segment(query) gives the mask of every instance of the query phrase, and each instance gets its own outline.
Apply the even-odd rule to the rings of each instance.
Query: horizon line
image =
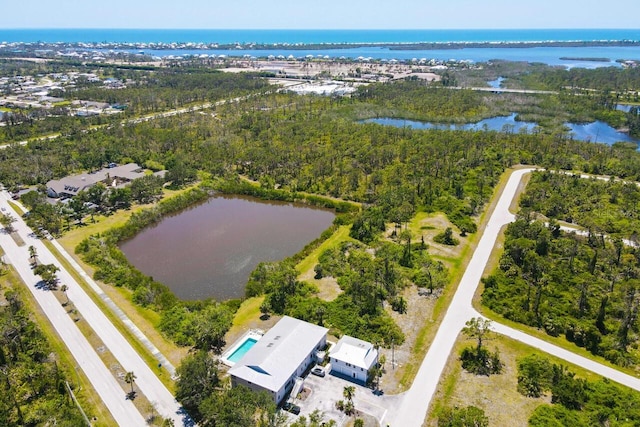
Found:
[[[176,28],[164,28],[160,27],[154,28],[114,27],[15,27],[13,28],[0,28],[0,31],[41,30],[131,30],[146,31],[150,30],[175,31],[512,31],[517,30],[521,31],[542,30],[617,30],[640,31],[640,28],[623,28],[601,27],[542,27],[520,28],[424,28]]]

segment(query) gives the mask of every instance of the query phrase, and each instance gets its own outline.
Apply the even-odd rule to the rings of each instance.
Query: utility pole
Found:
[[[394,371],[395,367],[394,350],[394,339],[392,339],[392,368]]]

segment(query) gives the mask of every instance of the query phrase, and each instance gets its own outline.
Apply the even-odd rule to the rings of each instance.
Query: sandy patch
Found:
[[[428,296],[423,296],[419,295],[417,286],[410,286],[403,291],[402,295],[407,302],[407,313],[401,314],[396,312],[387,307],[387,311],[405,334],[405,341],[401,346],[396,346],[392,349],[380,348],[380,354],[386,356],[385,373],[381,379],[381,389],[388,393],[393,394],[401,391],[400,380],[404,374],[406,365],[410,361],[412,349],[414,348],[418,334],[424,325],[432,321],[433,312],[437,298],[438,293]],[[391,364],[395,360],[395,367]]]
[[[464,371],[459,360],[459,353],[465,346],[474,345],[473,341],[467,340],[463,337],[459,337],[455,347],[450,355],[444,372],[440,380],[434,402],[440,405],[464,407],[469,405],[473,405],[484,410],[489,419],[489,426],[527,426],[529,418],[537,406],[546,403],[550,403],[550,394],[537,399],[525,397],[517,391],[517,358],[523,356],[523,351],[514,349],[508,342],[501,339],[487,341],[487,347],[490,351],[499,350],[501,360],[504,364],[503,372],[499,375],[483,376],[477,376]],[[425,426],[437,426],[437,420],[430,418],[435,405],[432,404]]]

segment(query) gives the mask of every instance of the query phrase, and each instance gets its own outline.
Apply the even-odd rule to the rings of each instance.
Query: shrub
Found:
[[[503,365],[499,357],[499,353],[497,350],[492,353],[485,348],[469,347],[465,347],[461,353],[460,358],[462,362],[462,367],[469,372],[478,375],[484,375],[488,376],[494,374],[498,374],[502,372]]]
[[[456,246],[459,244],[459,240],[453,237],[453,232],[451,227],[448,227],[444,232],[437,234],[434,238],[434,242],[450,246]]]
[[[528,397],[539,397],[549,390],[551,386],[553,377],[553,366],[547,358],[534,354],[523,358],[518,361],[518,384],[517,388],[520,393]]]

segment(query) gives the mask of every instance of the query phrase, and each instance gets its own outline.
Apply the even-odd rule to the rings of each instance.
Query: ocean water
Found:
[[[483,30],[162,30],[104,29],[0,29],[0,42],[37,42],[132,43],[176,43],[237,44],[242,48],[229,50],[215,49],[155,49],[151,46],[143,46],[144,53],[157,57],[195,55],[214,55],[266,57],[270,55],[300,58],[308,55],[335,58],[360,58],[408,60],[414,59],[463,60],[475,62],[484,62],[496,59],[519,61],[537,62],[555,66],[591,68],[620,65],[616,60],[640,60],[640,46],[572,47],[502,47],[419,50],[403,49],[403,44],[421,42],[491,42],[574,41],[614,41],[627,40],[640,41],[640,29],[635,29]],[[609,58],[610,62],[602,62],[561,59],[566,58]],[[357,46],[364,43],[377,43],[398,44],[392,48],[380,46]],[[272,45],[270,49],[250,49],[249,43]],[[303,45],[328,44],[320,49],[305,49]],[[142,49],[128,49],[124,45],[115,50],[137,53]],[[328,45],[344,43],[354,45],[334,49]]]
[[[287,57],[291,55],[296,58],[303,58],[307,56],[337,58],[367,58],[393,60],[434,59],[443,61],[454,60],[466,60],[474,62],[485,62],[498,59],[502,60],[535,62],[566,67],[594,68],[608,66],[621,66],[615,60],[622,59],[627,60],[631,59],[640,60],[640,46],[576,47],[489,48],[439,49],[432,50],[424,49],[414,50],[390,49],[386,47],[366,46],[366,47],[310,49],[299,48],[293,49],[282,47],[270,49],[235,49],[231,50],[215,49],[142,49],[145,54],[157,57],[195,55],[224,55],[232,57],[238,57],[247,56],[261,58],[272,55]],[[593,58],[609,58],[608,62],[576,60],[569,60],[565,58]],[[120,49],[132,53],[138,53],[141,49]]]
[[[163,43],[182,42],[231,44],[232,43],[258,43],[271,44],[280,43],[297,44],[344,43],[405,43],[428,42],[490,42],[513,41],[583,41],[606,40],[640,40],[640,29],[539,29],[493,30],[193,30],[111,29],[0,29],[0,42],[116,42]]]

